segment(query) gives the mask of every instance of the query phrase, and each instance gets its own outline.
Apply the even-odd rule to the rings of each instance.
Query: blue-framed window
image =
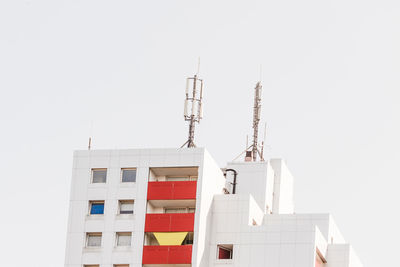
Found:
[[[104,202],[91,202],[90,205],[90,214],[93,215],[100,214],[104,214]]]

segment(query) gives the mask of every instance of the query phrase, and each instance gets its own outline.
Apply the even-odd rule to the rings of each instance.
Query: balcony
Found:
[[[143,246],[143,264],[191,264],[192,252],[192,245],[184,245],[180,246]]]
[[[193,232],[194,228],[194,213],[173,213],[169,214],[146,214],[145,232]]]
[[[181,200],[196,199],[196,193],[197,181],[164,181],[162,182],[149,182],[148,185],[147,200]]]

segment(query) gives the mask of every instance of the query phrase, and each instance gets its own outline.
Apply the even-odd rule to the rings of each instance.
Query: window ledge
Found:
[[[102,252],[102,248],[101,246],[99,247],[84,247],[83,250],[84,253],[100,253]]]
[[[117,246],[113,248],[113,251],[116,252],[132,252],[133,250],[132,246]]]
[[[117,214],[116,217],[117,220],[130,220],[135,219],[135,214]]]
[[[89,186],[87,187],[92,188],[106,188],[107,184],[108,183],[89,183]]]
[[[225,264],[231,264],[233,263],[233,259],[217,259],[216,258],[215,263],[222,264],[222,263]]]
[[[136,188],[136,182],[120,182],[119,184],[120,188]]]
[[[88,214],[87,216],[86,214],[86,219],[89,220],[103,220],[104,218],[104,214]]]

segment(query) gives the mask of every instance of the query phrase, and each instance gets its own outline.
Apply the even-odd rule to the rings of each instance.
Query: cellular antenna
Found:
[[[256,86],[255,87],[254,104],[253,111],[253,136],[252,153],[252,157],[253,161],[257,161],[257,154],[259,153],[261,158],[262,157],[258,149],[258,127],[261,115],[261,97],[262,87],[261,82],[257,82]]]
[[[189,121],[189,130],[188,139],[181,147],[181,148],[187,145],[187,147],[196,147],[194,140],[195,126],[196,122],[199,123],[203,116],[202,111],[202,98],[203,84],[203,80],[198,78],[197,74],[192,77],[187,78],[186,89],[186,97],[184,107],[184,117],[185,121]]]
[[[252,143],[249,147],[246,141],[246,144],[247,148],[232,161],[234,161],[244,154],[245,154],[245,161],[247,162],[252,161],[256,161],[257,159],[257,154],[259,155],[261,160],[263,161],[264,159],[262,153],[258,148],[258,128],[261,115],[261,100],[262,86],[260,81],[256,83],[254,97],[253,118],[253,141]]]

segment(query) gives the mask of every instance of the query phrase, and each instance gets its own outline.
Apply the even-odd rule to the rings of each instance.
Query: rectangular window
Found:
[[[131,246],[131,239],[132,235],[131,232],[120,232],[116,234],[117,241],[116,239],[117,246]]]
[[[232,259],[233,257],[233,245],[218,245],[217,258],[218,259]]]
[[[185,208],[165,208],[165,213],[187,213],[187,209]]]
[[[82,265],[85,267],[99,267],[99,265]]]
[[[91,215],[95,215],[104,214],[104,201],[91,201],[89,202],[90,208],[90,213]]]
[[[197,181],[197,176],[167,176],[166,179],[166,181]]]
[[[107,169],[92,169],[92,183],[106,183],[107,173]]]
[[[136,182],[136,169],[122,169],[122,181],[123,183],[128,182]]]
[[[119,203],[119,214],[133,214],[134,205],[134,201],[132,200],[120,200]]]
[[[113,267],[129,267],[129,264],[114,264]]]
[[[100,247],[101,245],[102,237],[102,233],[87,233],[87,241],[86,246],[89,247]]]
[[[176,208],[170,207],[172,208],[164,208],[164,213],[193,213],[195,212],[195,208],[189,207],[190,208],[184,207],[180,208]]]

